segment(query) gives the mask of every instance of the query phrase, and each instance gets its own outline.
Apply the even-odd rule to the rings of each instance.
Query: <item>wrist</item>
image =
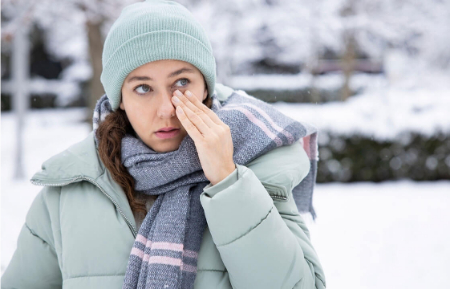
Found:
[[[236,168],[237,168],[234,162],[231,165],[227,166],[228,167],[224,169],[222,174],[216,180],[212,181],[211,182],[211,183],[213,186],[218,183],[225,179],[227,177],[232,173],[233,173]]]

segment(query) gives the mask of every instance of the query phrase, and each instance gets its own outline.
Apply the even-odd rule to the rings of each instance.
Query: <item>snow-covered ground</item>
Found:
[[[448,288],[450,281],[450,229],[450,181],[424,182],[400,181],[402,182],[387,182],[379,184],[366,183],[344,184],[321,184],[316,187],[313,201],[318,216],[314,225],[308,220],[312,242],[321,260],[327,280],[327,288],[336,289],[391,289]]]
[[[450,246],[450,209],[450,181],[432,182],[420,182],[402,181],[377,184],[367,183],[345,184],[321,184],[316,186],[314,204],[318,217],[314,224],[308,216],[304,216],[310,228],[312,241],[324,267],[328,288],[343,288],[348,289],[375,288],[380,289],[397,288],[446,288],[450,282]],[[15,137],[14,114],[2,112],[1,121],[2,136],[1,141],[1,227],[1,269],[3,273],[11,258],[16,246],[17,238],[29,207],[40,188],[30,184],[28,180],[46,159],[85,137],[89,131],[89,126],[81,122],[85,110],[79,109],[51,110],[34,111],[28,114],[24,133],[24,151],[23,160],[26,176],[24,180],[13,180],[14,168]],[[290,113],[298,106],[286,107],[286,111]]]

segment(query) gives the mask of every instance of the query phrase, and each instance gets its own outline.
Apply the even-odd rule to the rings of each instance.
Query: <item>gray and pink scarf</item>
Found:
[[[198,253],[207,223],[200,201],[200,194],[209,182],[203,172],[193,139],[188,135],[183,139],[178,150],[164,153],[157,153],[146,145],[139,139],[131,135],[126,135],[122,140],[121,156],[124,165],[135,180],[135,190],[140,193],[159,196],[146,216],[140,228],[132,248],[124,281],[123,288],[193,288],[196,275]],[[316,176],[318,155],[317,148],[317,132],[313,126],[293,120],[275,109],[271,105],[241,91],[235,91],[224,101],[219,101],[214,93],[212,97],[213,101],[212,109],[224,123],[230,126],[234,148],[234,163],[245,165],[260,156],[280,146],[291,145],[295,142],[301,142],[310,160],[311,168],[309,173],[292,191],[299,212],[310,212],[315,219],[315,214],[312,204],[312,197]],[[99,99],[94,112],[94,131],[112,110],[106,94]]]

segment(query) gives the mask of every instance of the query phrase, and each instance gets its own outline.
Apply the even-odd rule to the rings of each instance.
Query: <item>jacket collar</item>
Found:
[[[94,142],[93,131],[84,140],[73,145],[61,153],[55,155],[43,163],[40,171],[34,174],[31,180],[33,183],[38,182],[44,185],[61,184],[82,176],[92,179],[96,179],[104,173],[105,168],[100,159]]]
[[[87,181],[98,187],[116,206],[117,210],[123,215],[134,235],[136,234],[136,225],[135,220],[125,193],[122,189],[112,178],[109,172],[105,167],[100,158],[98,152],[94,139],[94,134],[92,131],[84,140],[71,146],[66,150],[52,157],[43,163],[40,171],[34,174],[30,181],[34,184],[45,186],[64,186],[83,181]]]

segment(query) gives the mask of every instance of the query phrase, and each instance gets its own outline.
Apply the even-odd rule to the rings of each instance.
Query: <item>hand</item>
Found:
[[[172,98],[172,102],[176,107],[176,114],[181,123],[189,135],[194,141],[204,173],[207,179],[214,185],[221,181],[233,172],[236,167],[233,160],[233,145],[231,133],[229,126],[222,122],[217,115],[188,90],[183,95],[178,89]]]

